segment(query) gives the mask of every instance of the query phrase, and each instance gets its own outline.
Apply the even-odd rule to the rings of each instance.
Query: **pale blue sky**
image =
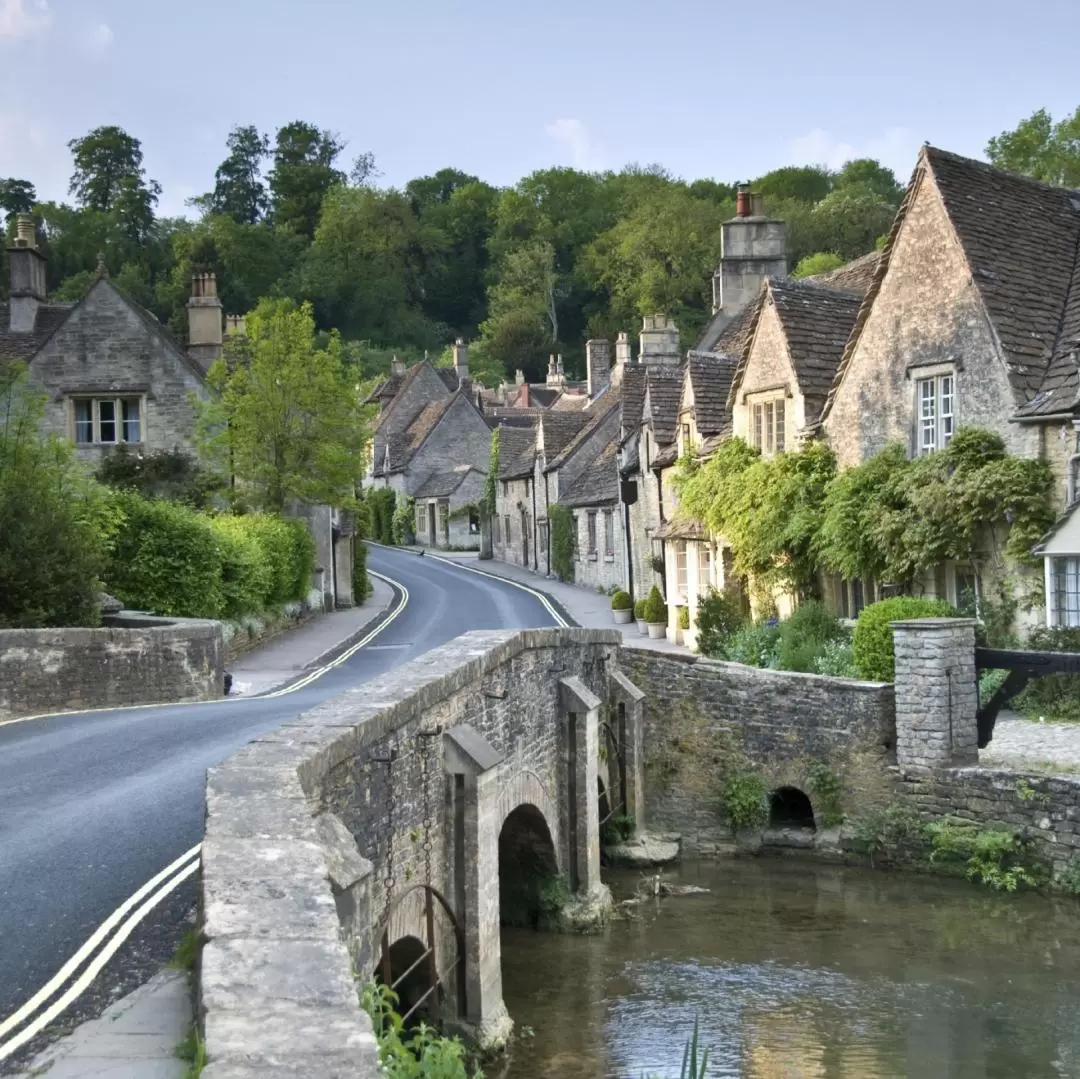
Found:
[[[745,179],[784,164],[823,162],[835,166],[852,155],[878,156],[906,181],[922,141],[979,157],[988,138],[1043,105],[1057,117],[1080,106],[1075,54],[1080,35],[1080,4],[1073,0],[909,0],[905,3],[769,0],[736,4],[698,0],[483,0],[387,2],[336,0],[0,0],[0,175],[30,178],[43,198],[64,198],[71,163],[65,143],[99,124],[119,124],[143,141],[148,173],[164,185],[163,212],[181,212],[185,198],[208,189],[232,125],[251,122],[266,130],[296,118],[334,129],[349,142],[348,157],[368,148],[375,153],[384,184],[398,185],[444,166],[456,166],[497,184],[508,184],[533,169],[559,163],[594,169],[657,161],[685,178]]]

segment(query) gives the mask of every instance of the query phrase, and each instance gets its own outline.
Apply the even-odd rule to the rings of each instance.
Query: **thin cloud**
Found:
[[[102,54],[110,48],[115,38],[114,31],[107,23],[99,23],[92,27],[86,36],[85,43],[88,50],[96,54]]]
[[[798,164],[820,164],[832,169],[839,169],[848,161],[860,158],[873,158],[890,168],[901,178],[907,175],[914,166],[920,142],[907,128],[895,127],[886,130],[880,135],[859,144],[848,142],[823,129],[817,128],[793,140],[790,146],[791,160]]]
[[[7,41],[14,42],[35,36],[47,30],[51,24],[52,18],[46,0],[0,0],[0,42]]]
[[[588,171],[599,171],[607,167],[607,154],[604,146],[595,139],[585,123],[578,118],[561,118],[545,126],[546,135],[568,156],[570,162],[574,167]]]

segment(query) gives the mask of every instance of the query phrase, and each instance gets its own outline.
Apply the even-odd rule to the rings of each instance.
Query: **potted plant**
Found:
[[[645,616],[646,599],[639,599],[634,606],[634,615],[640,636],[647,636],[648,632],[648,625]]]
[[[615,625],[629,624],[633,619],[633,602],[629,593],[622,590],[617,590],[612,597],[611,604]]]
[[[690,627],[690,619],[688,606],[680,606],[677,611],[678,615],[678,636],[677,643],[684,644],[688,647],[692,647],[692,639]]]
[[[645,607],[645,619],[648,626],[648,634],[651,639],[663,639],[666,633],[667,615],[667,607],[658,587],[653,585],[646,600]]]

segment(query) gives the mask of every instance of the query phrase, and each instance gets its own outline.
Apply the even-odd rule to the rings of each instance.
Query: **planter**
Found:
[[[621,610],[613,610],[614,621],[616,625],[620,625],[629,624],[633,619],[633,613],[632,609],[623,609]]]
[[[697,640],[698,632],[696,628],[694,629],[688,629],[683,631],[683,644],[692,651],[697,651]]]
[[[661,640],[665,638],[667,628],[666,623],[647,623],[648,635],[650,639]]]
[[[636,619],[636,623],[640,636],[648,636],[648,623],[643,619]]]

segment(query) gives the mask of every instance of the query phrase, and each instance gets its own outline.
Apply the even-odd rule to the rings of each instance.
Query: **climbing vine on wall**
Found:
[[[497,426],[492,434],[491,439],[488,474],[485,489],[485,505],[489,515],[494,516],[496,509],[497,486],[500,463],[500,430]]]
[[[572,512],[564,506],[554,505],[549,510],[550,537],[552,568],[561,580],[572,581],[574,576],[574,559],[576,548],[576,529]]]

